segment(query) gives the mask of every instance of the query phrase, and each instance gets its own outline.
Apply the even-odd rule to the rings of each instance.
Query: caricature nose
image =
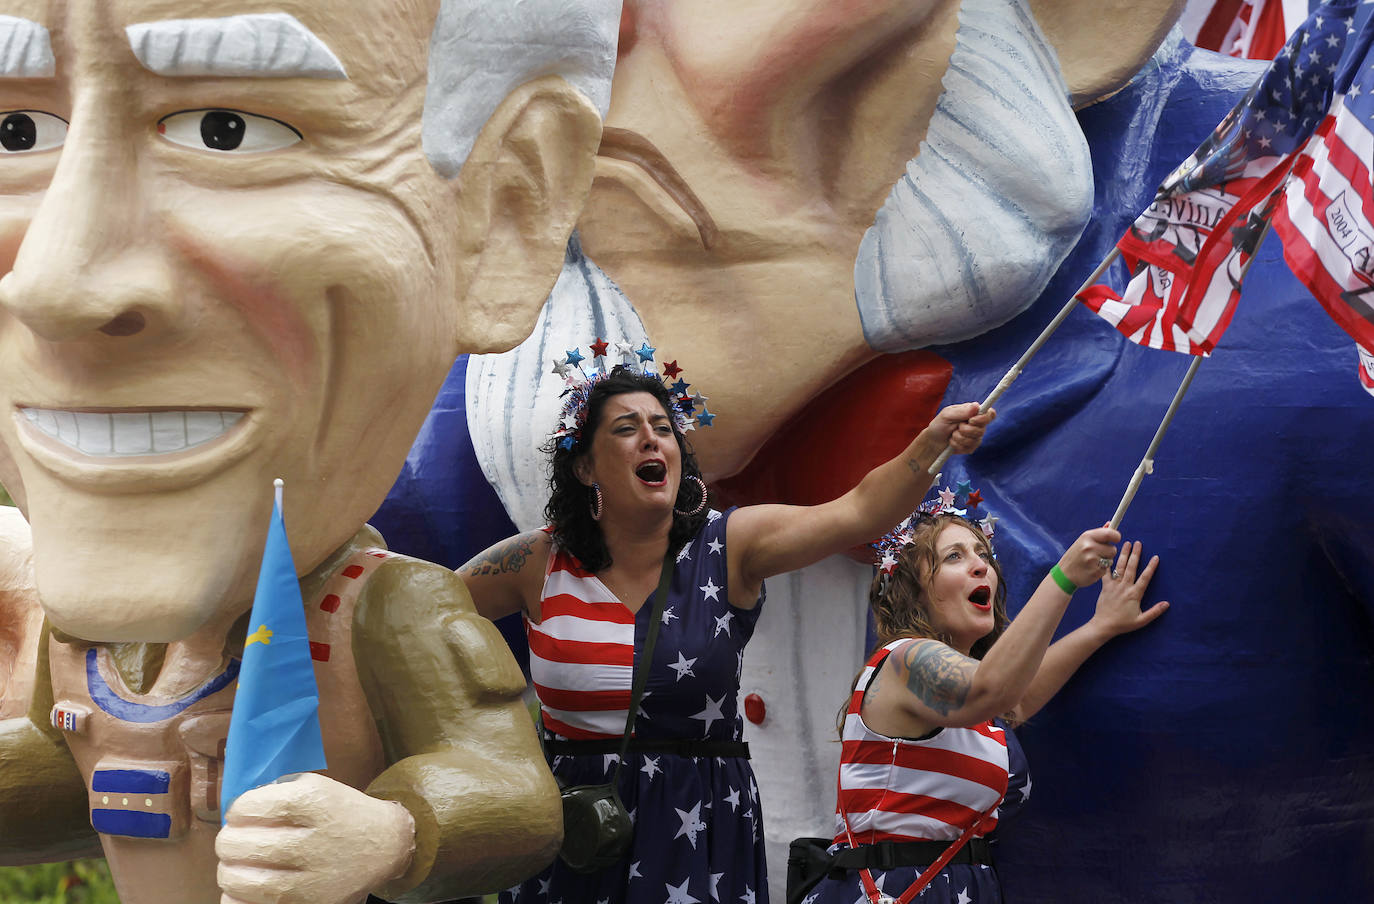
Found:
[[[171,318],[176,301],[167,261],[150,229],[133,146],[124,130],[128,126],[109,123],[107,113],[84,123],[77,109],[50,183],[24,233],[11,271],[0,280],[0,306],[45,340],[60,341],[79,339],[97,332],[114,337],[134,336]]]

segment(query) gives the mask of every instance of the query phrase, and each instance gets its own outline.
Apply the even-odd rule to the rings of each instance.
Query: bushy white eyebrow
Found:
[[[37,22],[13,16],[0,15],[0,78],[23,78],[50,77],[55,74],[55,61],[48,30]]]
[[[330,79],[346,79],[347,75],[342,64],[322,40],[291,15],[283,13],[241,15],[219,18],[180,19],[134,24],[125,29],[136,58],[145,68],[159,75],[179,77],[212,76],[237,77],[308,77]]]

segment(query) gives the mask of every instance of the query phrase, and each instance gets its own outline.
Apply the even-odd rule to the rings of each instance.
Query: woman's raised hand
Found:
[[[1123,543],[1111,571],[1103,575],[1101,591],[1090,623],[1110,637],[1136,630],[1152,622],[1170,607],[1168,601],[1161,601],[1142,612],[1143,597],[1158,565],[1159,557],[1153,556],[1142,569],[1138,569],[1143,555],[1140,541]]]
[[[934,450],[928,460],[933,461],[948,445],[955,454],[969,454],[978,448],[987,427],[996,417],[995,408],[979,414],[979,403],[970,402],[948,406],[939,411],[923,431],[918,439],[924,447],[923,451]]]
[[[1117,551],[1115,545],[1122,539],[1119,531],[1106,526],[1085,531],[1066,550],[1058,563],[1061,570],[1071,582],[1081,588],[1094,583],[1106,573]]]

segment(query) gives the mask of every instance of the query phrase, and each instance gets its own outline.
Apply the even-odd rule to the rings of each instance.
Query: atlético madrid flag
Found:
[[[1374,187],[1371,182],[1371,167],[1374,163],[1374,60],[1369,49],[1374,30],[1367,27],[1358,37],[1336,83],[1340,91],[1313,139],[1299,156],[1275,214],[1274,225],[1283,240],[1285,260],[1328,313],[1361,347],[1360,380],[1369,389],[1374,374],[1369,368],[1368,349],[1374,349],[1374,213]]]
[[[1275,200],[1300,150],[1325,116],[1358,0],[1332,0],[1321,5],[1293,34],[1254,85],[1201,146],[1163,182],[1150,206],[1116,244],[1132,275],[1122,295],[1100,283],[1080,292],[1080,300],[1137,344],[1193,354],[1210,354],[1233,316],[1245,265],[1264,233]]]

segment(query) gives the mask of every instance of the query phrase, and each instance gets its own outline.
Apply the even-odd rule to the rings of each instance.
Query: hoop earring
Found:
[[[598,483],[593,483],[591,488],[593,496],[593,500],[590,509],[591,518],[595,521],[600,521],[604,510],[604,502],[601,491]]]
[[[699,486],[701,498],[697,506],[692,511],[683,511],[674,507],[674,512],[679,515],[687,517],[693,516],[698,514],[706,507],[707,501],[707,489],[704,483],[699,477],[689,475],[685,478],[694,482]]]

